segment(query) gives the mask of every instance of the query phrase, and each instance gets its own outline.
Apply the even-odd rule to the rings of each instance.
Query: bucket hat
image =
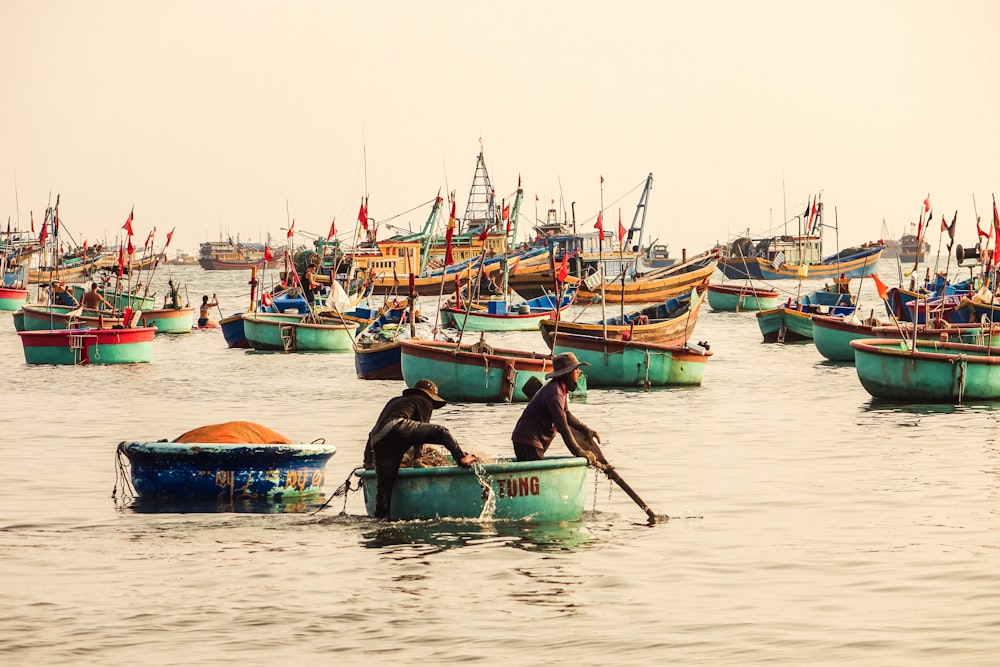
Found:
[[[549,379],[559,377],[570,373],[579,367],[585,365],[591,365],[587,362],[583,362],[579,361],[573,352],[566,352],[556,355],[553,359],[553,370],[544,376]]]
[[[402,394],[407,395],[422,394],[431,400],[435,408],[442,408],[447,402],[438,393],[438,387],[433,381],[426,379],[422,379],[417,381],[413,387],[403,390]]]

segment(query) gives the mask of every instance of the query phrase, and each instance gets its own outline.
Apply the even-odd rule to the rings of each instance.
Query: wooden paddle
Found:
[[[583,450],[592,454],[594,458],[592,465],[605,474],[621,488],[644,512],[647,516],[650,524],[656,523],[657,515],[620,475],[614,467],[608,461],[599,446],[596,440],[587,433],[575,428],[571,427],[575,439]],[[522,390],[529,400],[542,388],[543,383],[532,375],[523,385]]]

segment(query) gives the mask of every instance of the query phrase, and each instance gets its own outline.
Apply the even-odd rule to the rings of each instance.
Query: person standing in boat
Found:
[[[55,305],[66,306],[70,306],[74,307],[80,305],[67,287],[65,282],[59,282],[53,281],[50,285],[50,294],[51,302]]]
[[[102,306],[106,309],[113,310],[112,306],[98,291],[98,286],[97,282],[92,282],[91,285],[90,290],[83,295],[82,300],[82,305],[86,308],[96,310]]]
[[[310,310],[314,307],[314,299],[316,291],[321,287],[315,280],[315,274],[320,260],[317,254],[310,261],[302,277],[302,285],[303,295]]]
[[[401,396],[394,397],[385,405],[369,435],[364,454],[364,468],[369,469],[375,468],[377,485],[375,517],[382,519],[389,515],[392,490],[404,455],[412,447],[414,466],[420,457],[422,444],[427,443],[444,445],[459,466],[468,467],[477,461],[474,455],[465,453],[447,428],[443,426],[429,423],[433,410],[446,406],[446,401],[440,397],[436,384],[428,379],[421,379],[411,388],[404,389]]]
[[[578,360],[573,352],[564,352],[553,357],[553,370],[545,375],[549,380],[531,399],[518,420],[511,435],[515,455],[518,461],[542,460],[558,431],[572,455],[586,458],[592,463],[597,459],[574,438],[573,429],[577,430],[599,443],[601,438],[597,432],[584,424],[568,410],[568,394],[577,388],[580,375],[580,366],[590,364]]]
[[[211,304],[209,301],[209,297],[204,294],[199,311],[199,318],[196,325],[200,327],[215,328],[220,325],[209,319],[211,308],[219,306],[216,295],[213,294]]]

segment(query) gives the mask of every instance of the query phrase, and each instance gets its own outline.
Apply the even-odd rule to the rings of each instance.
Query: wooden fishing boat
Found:
[[[586,497],[587,459],[580,457],[551,457],[537,461],[518,461],[503,459],[466,468],[455,466],[443,466],[424,468],[401,468],[393,487],[388,520],[436,519],[442,518],[554,522],[576,521],[582,517]],[[361,481],[368,516],[374,516],[377,484],[374,470],[356,469],[355,474]]]
[[[26,303],[28,295],[28,290],[24,288],[17,288],[4,286],[0,286],[0,311],[16,311]]]
[[[549,319],[544,320],[539,324],[542,337],[551,349],[553,333],[566,333],[618,340],[629,340],[674,345],[684,344],[693,334],[700,309],[705,299],[705,293],[692,290],[685,297],[677,297],[618,316],[610,317],[595,323],[586,323]]]
[[[100,328],[111,327],[124,324],[123,318],[114,316],[110,311],[100,311],[69,306],[26,304],[19,310],[23,315],[23,326],[25,331],[31,331],[57,329]]]
[[[147,310],[142,311],[138,321],[141,326],[155,327],[158,333],[167,334],[190,333],[194,324],[194,308],[190,307],[182,308],[167,308]]]
[[[127,458],[132,485],[141,498],[214,501],[228,503],[244,500],[279,502],[321,495],[326,476],[325,466],[336,451],[335,445],[319,444],[188,443],[159,441],[155,442],[121,442],[117,448],[118,454]]]
[[[981,323],[976,322],[953,324],[948,324],[938,327],[933,327],[925,325],[916,325],[916,337],[920,339],[962,343],[974,345],[986,345],[994,347],[1000,347],[1000,324],[987,322]],[[901,322],[897,324],[886,324],[873,327],[869,337],[888,338],[901,338],[912,339],[914,335],[914,324],[909,322]]]
[[[557,300],[554,295],[550,294],[514,303],[504,299],[489,300],[484,307],[477,304],[458,305],[441,308],[443,326],[469,331],[530,331],[537,330],[541,321],[556,317],[556,312],[563,313],[572,305],[577,293],[577,287],[574,285],[567,288],[561,299]]]
[[[419,380],[425,378],[437,383],[439,393],[445,400],[457,402],[482,402],[486,403],[525,402],[529,400],[523,389],[525,383],[531,376],[544,383],[546,374],[552,370],[552,356],[531,351],[494,348],[482,340],[474,344],[460,346],[452,341],[401,340],[401,368],[404,380],[410,388]],[[581,379],[580,385],[573,395],[581,397],[586,395],[585,381]]]
[[[855,351],[855,365],[859,379],[865,390],[875,398],[912,403],[961,403],[968,400],[1000,400],[1000,355],[993,347],[918,339],[915,344],[912,340],[894,339],[861,339],[850,342]]]
[[[133,292],[128,292],[123,285],[118,290],[109,285],[98,286],[97,292],[109,302],[115,310],[121,311],[130,306],[134,310],[151,310],[155,308],[156,304],[155,294],[151,295],[141,292],[141,288],[133,288]],[[72,285],[72,292],[75,299],[81,303],[84,295],[90,288],[82,285]]]
[[[249,342],[246,337],[243,320],[243,313],[239,312],[221,319],[219,322],[223,335],[228,347],[233,348],[247,349],[251,347]]]
[[[22,343],[26,364],[82,365],[95,364],[120,364],[147,363],[151,361],[155,328],[149,327],[130,328],[56,329],[18,332]]]
[[[707,300],[711,308],[715,311],[735,312],[768,310],[777,306],[780,298],[779,292],[755,287],[751,284],[738,286],[715,283],[709,283],[707,287]]]
[[[591,364],[585,368],[588,387],[638,387],[695,386],[701,384],[708,359],[712,353],[702,344],[667,345],[630,340],[626,341],[558,332],[553,349],[553,353],[573,352],[579,360]]]
[[[791,342],[813,340],[812,316],[816,314],[838,316],[846,316],[854,311],[855,303],[851,294],[846,292],[846,279],[829,289],[821,289],[807,295],[796,301],[789,299],[787,303],[780,307],[757,312],[756,316],[758,325],[765,342]],[[839,291],[841,283],[844,287],[845,291]]]
[[[662,301],[685,294],[690,293],[691,289],[705,284],[715,270],[720,256],[718,252],[710,250],[673,265],[625,280],[608,280],[602,285],[591,286],[585,281],[580,287],[578,298],[582,301],[601,299],[603,290],[603,299],[609,304],[632,303],[649,303]]]
[[[884,323],[879,322],[872,318],[862,320],[853,313],[841,317],[815,314],[811,316],[812,326],[812,338],[820,354],[830,361],[854,362],[854,351],[849,344],[853,340],[875,337],[874,329]]]
[[[258,313],[242,314],[245,336],[251,348],[259,350],[295,352],[314,351],[347,352],[353,350],[353,340],[357,323],[349,322],[344,323],[330,321],[320,322],[315,318],[294,314]]]

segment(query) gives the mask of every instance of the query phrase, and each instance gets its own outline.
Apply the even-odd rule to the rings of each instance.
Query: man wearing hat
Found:
[[[557,354],[553,359],[553,370],[545,375],[550,380],[533,396],[517,422],[511,436],[516,457],[519,461],[542,460],[557,431],[572,454],[592,459],[574,437],[573,428],[578,430],[600,443],[600,438],[597,432],[585,425],[568,410],[568,394],[577,388],[580,375],[580,366],[590,364],[578,360],[573,352]]]
[[[389,514],[391,495],[400,464],[406,451],[412,447],[414,462],[419,458],[422,443],[442,444],[447,448],[458,465],[468,467],[477,461],[475,456],[464,452],[446,427],[429,423],[433,410],[445,406],[447,402],[439,396],[436,384],[428,379],[421,379],[411,388],[404,389],[401,396],[393,398],[385,405],[368,437],[364,458],[364,466],[368,469],[375,468],[377,485],[375,517],[386,518]]]

